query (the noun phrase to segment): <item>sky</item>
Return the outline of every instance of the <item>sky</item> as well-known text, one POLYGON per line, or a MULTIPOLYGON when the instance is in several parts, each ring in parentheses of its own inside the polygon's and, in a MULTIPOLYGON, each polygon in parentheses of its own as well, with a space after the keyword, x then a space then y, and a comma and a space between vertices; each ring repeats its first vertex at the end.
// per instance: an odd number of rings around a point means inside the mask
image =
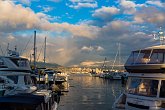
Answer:
POLYGON ((33 41, 34 31, 38 32, 37 33, 37 61, 43 61, 43 52, 44 38, 47 37, 46 56, 46 62, 52 63, 56 63, 65 66, 98 66, 102 65, 103 61, 106 57, 110 65, 114 62, 115 56, 118 50, 118 46, 120 43, 121 63, 124 64, 129 55, 132 50, 142 48, 153 45, 158 44, 160 42, 153 39, 153 34, 157 33, 161 27, 164 32, 165 26, 165 0, 0 0, 0 55, 5 55, 8 43, 9 43, 9 49, 13 50, 16 45, 17 49, 22 56, 29 58, 33 53, 33 41))

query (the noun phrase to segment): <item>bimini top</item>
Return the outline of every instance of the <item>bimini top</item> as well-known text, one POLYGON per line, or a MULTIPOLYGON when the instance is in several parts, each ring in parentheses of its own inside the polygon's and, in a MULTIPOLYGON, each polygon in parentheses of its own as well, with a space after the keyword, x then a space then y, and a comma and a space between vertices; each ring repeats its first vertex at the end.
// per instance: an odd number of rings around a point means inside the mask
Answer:
POLYGON ((125 69, 129 72, 136 73, 140 72, 143 73, 165 73, 165 45, 157 45, 159 46, 154 46, 138 50, 132 51, 132 52, 125 65, 125 69))

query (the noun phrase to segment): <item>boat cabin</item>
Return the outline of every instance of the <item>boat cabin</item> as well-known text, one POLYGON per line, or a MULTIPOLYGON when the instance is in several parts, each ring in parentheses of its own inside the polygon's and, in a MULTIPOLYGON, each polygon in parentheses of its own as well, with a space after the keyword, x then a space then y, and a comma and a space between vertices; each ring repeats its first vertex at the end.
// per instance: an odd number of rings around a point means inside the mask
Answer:
POLYGON ((165 109, 165 74, 158 73, 154 74, 152 72, 152 74, 134 73, 130 73, 128 77, 128 81, 126 89, 126 97, 127 95, 126 102, 126 108, 132 108, 130 107, 141 109, 154 109, 154 110, 162 108, 165 109))
POLYGON ((128 72, 133 73, 165 73, 165 45, 158 45, 160 46, 155 46, 147 48, 134 51, 133 50, 125 65, 125 68, 128 72))
POLYGON ((9 71, 14 70, 31 70, 28 59, 20 57, 16 57, 4 56, 0 56, 0 71, 11 70, 9 71))

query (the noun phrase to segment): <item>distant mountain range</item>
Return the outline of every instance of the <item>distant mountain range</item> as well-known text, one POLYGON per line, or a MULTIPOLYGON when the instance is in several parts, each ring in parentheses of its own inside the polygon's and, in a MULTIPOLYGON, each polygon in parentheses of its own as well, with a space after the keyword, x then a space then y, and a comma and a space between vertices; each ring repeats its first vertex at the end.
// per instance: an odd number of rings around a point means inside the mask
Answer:
MULTIPOLYGON (((55 63, 46 63, 46 67, 49 68, 55 68, 60 67, 62 66, 55 63)), ((36 62, 37 67, 42 68, 44 68, 44 62, 36 62)))

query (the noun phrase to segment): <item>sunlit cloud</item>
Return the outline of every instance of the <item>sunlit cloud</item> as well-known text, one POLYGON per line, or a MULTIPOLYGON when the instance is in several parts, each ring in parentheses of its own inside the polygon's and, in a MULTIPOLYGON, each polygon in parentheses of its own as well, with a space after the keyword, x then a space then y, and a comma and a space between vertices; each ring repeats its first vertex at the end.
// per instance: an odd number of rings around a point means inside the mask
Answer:
POLYGON ((96 8, 98 6, 97 3, 97 2, 93 3, 77 3, 77 5, 69 5, 70 8, 78 9, 83 8, 96 8))
POLYGON ((165 4, 164 4, 159 1, 147 1, 146 4, 157 5, 155 6, 164 7, 165 5, 165 4))
POLYGON ((95 10, 93 14, 91 15, 94 17, 104 19, 108 19, 112 17, 114 15, 118 13, 119 13, 120 10, 115 7, 108 7, 102 6, 102 8, 95 10))
POLYGON ((68 7, 76 9, 85 8, 94 8, 98 7, 98 5, 96 1, 92 0, 70 0, 71 4, 67 4, 67 6, 70 6, 68 7))
POLYGON ((61 0, 47 0, 50 1, 57 3, 63 1, 61 0))
POLYGON ((121 0, 120 4, 123 9, 123 10, 125 14, 132 14, 136 12, 136 5, 133 1, 121 0))

